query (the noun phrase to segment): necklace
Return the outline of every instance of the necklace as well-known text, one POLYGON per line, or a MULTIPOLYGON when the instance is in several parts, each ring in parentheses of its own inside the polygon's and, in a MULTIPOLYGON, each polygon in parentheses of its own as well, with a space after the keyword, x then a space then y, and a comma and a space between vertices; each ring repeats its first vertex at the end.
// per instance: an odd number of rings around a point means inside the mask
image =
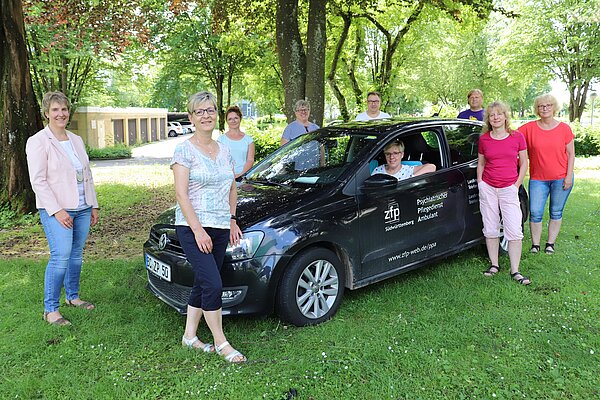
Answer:
POLYGON ((193 143, 202 150, 207 153, 212 157, 213 153, 213 148, 212 144, 215 142, 211 139, 210 139, 209 143, 205 144, 200 143, 199 139, 197 137, 193 137, 194 141, 193 143))

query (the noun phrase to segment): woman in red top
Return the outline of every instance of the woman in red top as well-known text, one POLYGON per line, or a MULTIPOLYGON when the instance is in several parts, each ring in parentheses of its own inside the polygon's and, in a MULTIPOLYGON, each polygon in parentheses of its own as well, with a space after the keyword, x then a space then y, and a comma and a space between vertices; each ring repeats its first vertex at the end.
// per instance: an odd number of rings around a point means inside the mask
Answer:
POLYGON ((531 161, 529 188, 530 210, 530 227, 532 238, 531 253, 539 253, 540 245, 542 229, 542 218, 548 197, 550 197, 548 233, 548 238, 544 251, 549 254, 554 253, 554 244, 561 228, 563 210, 573 185, 573 173, 575 154, 573 133, 568 125, 558 121, 554 118, 559 109, 558 103, 555 97, 549 94, 545 94, 536 98, 534 104, 534 111, 541 119, 529 122, 520 128, 525 136, 531 161))
POLYGON ((485 276, 492 276, 499 272, 500 268, 498 263, 499 253, 499 241, 501 217, 505 236, 509 242, 508 249, 511 276, 520 283, 524 285, 530 284, 530 279, 518 272, 522 250, 522 215, 518 193, 526 172, 528 163, 526 141, 521 133, 510 128, 510 112, 508 106, 500 102, 494 102, 487 107, 484 114, 484 124, 483 133, 479 140, 478 152, 477 177, 479 192, 480 207, 483 223, 483 232, 486 239, 486 245, 491 265, 484 273, 485 276))

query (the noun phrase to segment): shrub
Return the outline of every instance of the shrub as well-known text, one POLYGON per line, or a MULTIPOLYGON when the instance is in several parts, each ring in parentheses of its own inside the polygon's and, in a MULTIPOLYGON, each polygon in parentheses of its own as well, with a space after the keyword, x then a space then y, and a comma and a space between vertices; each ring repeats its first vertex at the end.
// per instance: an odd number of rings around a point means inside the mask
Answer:
POLYGON ((131 158, 132 153, 131 151, 131 147, 123 144, 116 144, 115 146, 102 148, 103 149, 97 149, 86 146, 86 150, 90 159, 114 159, 131 158))
POLYGON ((17 226, 31 225, 39 221, 39 216, 36 214, 21 214, 15 210, 11 208, 9 204, 2 204, 0 207, 0 230, 4 229, 8 229, 17 226))
POLYGON ((593 156, 600 155, 600 129, 595 129, 589 126, 582 126, 577 123, 571 124, 571 126, 575 136, 574 140, 576 156, 593 156))
POLYGON ((247 125, 245 128, 246 133, 250 135, 253 139, 255 144, 255 164, 274 151, 279 147, 283 128, 274 125, 264 129, 259 129, 253 125, 247 125))

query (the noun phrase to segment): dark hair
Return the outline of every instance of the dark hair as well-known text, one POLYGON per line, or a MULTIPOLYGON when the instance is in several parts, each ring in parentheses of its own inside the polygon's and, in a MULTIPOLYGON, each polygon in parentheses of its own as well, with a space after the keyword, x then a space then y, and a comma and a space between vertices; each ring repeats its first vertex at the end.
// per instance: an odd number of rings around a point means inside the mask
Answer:
POLYGON ((228 107, 225 113, 225 117, 227 120, 227 115, 228 117, 229 113, 234 113, 238 115, 241 120, 243 117, 242 113, 240 109, 237 105, 233 105, 228 107))

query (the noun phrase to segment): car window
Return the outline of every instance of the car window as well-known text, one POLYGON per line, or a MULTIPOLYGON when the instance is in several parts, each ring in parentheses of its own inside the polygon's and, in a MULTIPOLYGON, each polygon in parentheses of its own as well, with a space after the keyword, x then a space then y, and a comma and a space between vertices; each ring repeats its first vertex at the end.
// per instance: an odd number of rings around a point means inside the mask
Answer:
POLYGON ((459 164, 472 161, 478 158, 478 142, 481 131, 481 126, 477 125, 455 124, 451 124, 444 126, 444 128, 450 151, 451 165, 459 164))
MULTIPOLYGON (((404 155, 402 161, 403 164, 412 165, 419 165, 427 163, 432 163, 436 165, 436 171, 442 167, 441 162, 440 143, 438 133, 429 130, 425 131, 421 131, 388 139, 383 146, 400 139, 404 144, 404 155)), ((369 164, 371 173, 377 166, 385 164, 385 157, 381 149, 372 158, 369 164)))
POLYGON ((252 181, 266 181, 279 184, 306 184, 310 185, 331 183, 337 180, 343 173, 354 165, 357 159, 363 159, 379 139, 372 135, 351 134, 346 132, 326 131, 320 130, 303 135, 284 146, 263 160, 248 173, 246 179, 252 181))

